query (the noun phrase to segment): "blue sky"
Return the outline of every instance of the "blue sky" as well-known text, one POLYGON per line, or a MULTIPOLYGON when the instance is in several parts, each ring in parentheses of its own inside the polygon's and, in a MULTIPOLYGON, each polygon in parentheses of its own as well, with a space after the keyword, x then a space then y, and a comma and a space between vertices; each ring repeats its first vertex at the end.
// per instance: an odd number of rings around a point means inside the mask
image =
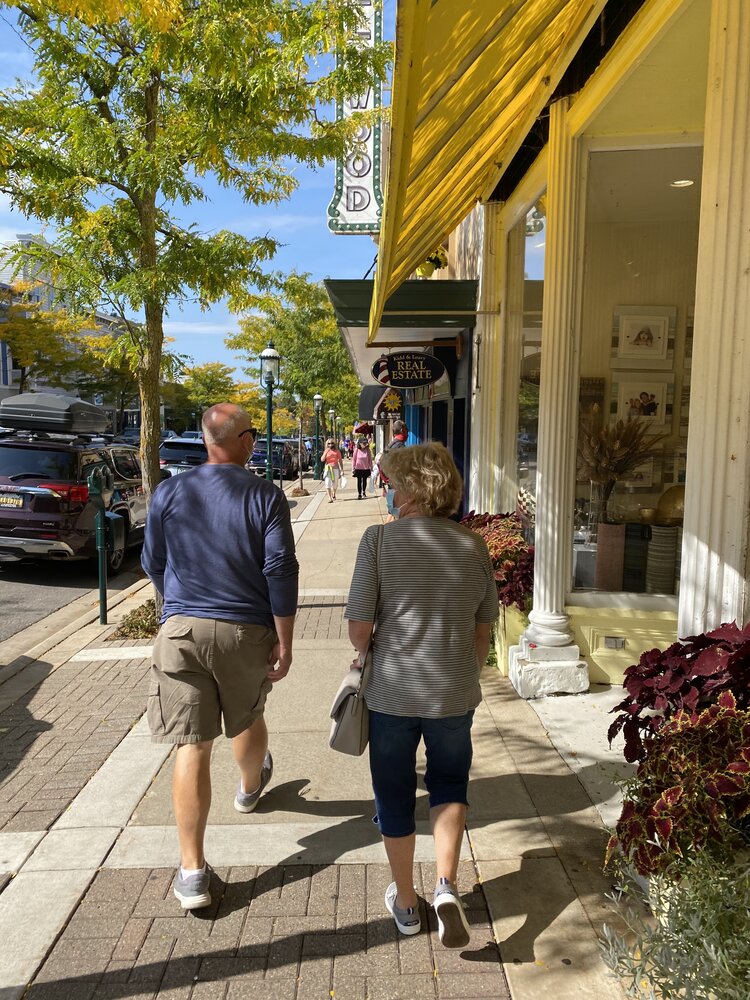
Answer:
MULTIPOLYGON (((298 167, 299 188, 290 199, 276 206, 257 208, 244 204, 238 195, 210 183, 205 185, 210 201, 195 203, 181 213, 184 222, 194 222, 205 232, 227 228, 249 237, 268 234, 282 244, 271 265, 272 269, 288 272, 293 269, 310 273, 315 280, 330 276, 341 278, 362 278, 371 266, 377 247, 367 235, 333 235, 327 229, 326 212, 334 187, 334 165, 330 164, 317 171, 298 167)), ((165 325, 165 332, 176 340, 169 349, 191 356, 196 364, 217 361, 234 366, 243 360, 224 345, 224 338, 237 328, 237 319, 221 303, 202 313, 198 306, 170 309, 165 325)), ((15 20, 15 13, 3 7, 0 13, 0 88, 9 87, 17 77, 28 79, 31 74, 31 54, 11 27, 15 20)), ((41 232, 41 224, 11 210, 7 197, 0 195, 0 245, 14 240, 17 233, 41 232)), ((385 33, 391 38, 395 0, 385 0, 385 33)))
MULTIPOLYGON (((291 198, 277 206, 257 208, 244 204, 238 195, 209 183, 205 187, 210 201, 194 204, 181 213, 184 222, 194 222, 204 231, 230 229, 248 237, 269 234, 282 244, 270 267, 286 272, 293 269, 310 273, 313 277, 362 278, 372 265, 377 248, 369 236, 332 235, 326 227, 326 211, 334 186, 334 166, 330 164, 317 171, 298 167, 299 187, 291 198)), ((170 349, 191 357, 195 364, 217 361, 233 366, 242 365, 242 358, 225 346, 223 339, 237 328, 237 320, 222 303, 204 312, 194 305, 170 309, 165 324, 165 332, 175 340, 170 349)), ((18 77, 28 79, 31 74, 31 54, 11 27, 16 15, 3 7, 0 11, 0 87, 6 88, 18 77)), ((40 233, 42 225, 11 210, 8 200, 0 194, 0 245, 13 241, 18 233, 40 233)), ((530 277, 541 277, 544 233, 527 241, 527 272, 530 277)), ((394 37, 395 0, 384 0, 384 32, 387 37, 394 37)))

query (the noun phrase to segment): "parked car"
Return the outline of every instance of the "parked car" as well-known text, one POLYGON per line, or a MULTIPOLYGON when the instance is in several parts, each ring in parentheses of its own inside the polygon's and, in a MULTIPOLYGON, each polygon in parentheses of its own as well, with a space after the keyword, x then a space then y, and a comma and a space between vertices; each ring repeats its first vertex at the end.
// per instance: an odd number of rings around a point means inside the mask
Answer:
POLYGON ((129 444, 138 445, 140 441, 140 433, 141 435, 140 427, 130 426, 123 428, 119 435, 120 440, 129 444))
POLYGON ((303 439, 301 449, 300 443, 298 438, 287 438, 284 439, 291 449, 293 453, 297 469, 304 472, 308 470, 310 465, 309 458, 309 453, 303 439))
MULTIPOLYGON (((288 443, 282 439, 273 439, 272 452, 273 472, 274 478, 294 478, 298 473, 298 465, 296 457, 288 443)), ((246 466, 251 471, 262 476, 266 475, 267 447, 265 439, 256 440, 254 450, 246 466)))
POLYGON ((171 437, 162 441, 159 447, 160 464, 162 471, 174 476, 206 462, 208 455, 204 441, 182 437, 171 437))
POLYGON ((124 519, 125 539, 123 547, 107 554, 107 569, 112 575, 121 569, 127 547, 142 541, 146 515, 146 496, 143 486, 138 452, 133 446, 105 442, 102 438, 92 435, 70 436, 12 430, 0 437, 0 562, 14 562, 31 559, 67 561, 96 558, 95 518, 97 507, 89 494, 88 477, 98 468, 107 468, 112 474, 112 484, 103 491, 104 509, 124 519))
POLYGON ((194 440, 198 440, 203 441, 203 436, 202 431, 198 430, 187 430, 182 432, 181 437, 184 439, 194 440))
POLYGON ((0 424, 8 429, 0 437, 0 561, 11 562, 29 559, 72 561, 97 557, 95 519, 98 506, 90 492, 89 477, 100 470, 103 489, 101 493, 108 519, 114 519, 119 529, 111 533, 121 544, 107 555, 108 570, 113 574, 121 568, 127 547, 142 541, 146 517, 146 498, 137 448, 103 437, 108 417, 102 408, 73 397, 44 393, 26 393, 0 400, 0 424))

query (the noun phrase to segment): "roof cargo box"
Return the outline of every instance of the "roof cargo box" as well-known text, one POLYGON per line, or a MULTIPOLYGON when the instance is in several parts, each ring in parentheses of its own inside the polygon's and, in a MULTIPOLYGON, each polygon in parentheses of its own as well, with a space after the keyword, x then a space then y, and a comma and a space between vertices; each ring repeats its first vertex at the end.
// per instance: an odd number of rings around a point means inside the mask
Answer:
POLYGON ((108 420, 106 412, 102 408, 74 397, 43 393, 26 393, 5 398, 0 403, 0 425, 8 428, 57 433, 102 433, 106 429, 108 420))

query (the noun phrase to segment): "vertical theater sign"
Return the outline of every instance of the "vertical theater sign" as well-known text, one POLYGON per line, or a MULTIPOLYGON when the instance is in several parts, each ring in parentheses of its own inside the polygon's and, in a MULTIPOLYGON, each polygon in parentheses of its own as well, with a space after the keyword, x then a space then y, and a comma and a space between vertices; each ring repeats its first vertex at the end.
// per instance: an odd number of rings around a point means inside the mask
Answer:
MULTIPOLYGON (((345 234, 376 233, 380 231, 383 200, 381 186, 381 124, 379 118, 374 124, 362 125, 356 134, 354 144, 343 161, 337 161, 335 193, 328 209, 328 227, 332 232, 345 234)), ((365 18, 356 34, 362 45, 370 47, 382 41, 382 14, 379 6, 371 0, 358 0, 365 18)), ((381 84, 377 81, 366 92, 353 97, 338 106, 338 117, 348 117, 359 111, 374 111, 382 106, 381 84)))

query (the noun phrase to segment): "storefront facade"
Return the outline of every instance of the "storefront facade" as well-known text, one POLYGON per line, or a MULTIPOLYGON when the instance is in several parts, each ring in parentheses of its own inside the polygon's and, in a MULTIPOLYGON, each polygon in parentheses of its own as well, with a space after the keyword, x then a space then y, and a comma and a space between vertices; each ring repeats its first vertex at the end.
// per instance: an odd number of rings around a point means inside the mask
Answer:
MULTIPOLYGON (((520 492, 532 496, 535 510, 535 588, 528 626, 508 659, 512 680, 522 695, 585 690, 590 682, 616 681, 643 650, 750 615, 748 548, 750 526, 750 163, 750 6, 731 0, 653 0, 631 5, 527 3, 549 28, 555 17, 568 16, 566 42, 541 70, 550 91, 532 123, 497 173, 450 239, 452 276, 480 278, 473 355, 468 503, 477 510, 513 510, 520 492), (529 329, 524 305, 528 259, 526 219, 533 209, 545 212, 541 331, 529 329), (619 471, 625 440, 636 431, 633 460, 619 471)), ((403 157, 396 171, 408 199, 414 164, 403 157)), ((464 63, 464 107, 470 108, 471 73, 464 63)), ((530 52, 543 34, 537 22, 525 48, 530 52)), ((394 131, 399 127, 398 87, 394 84, 394 131)), ((412 162, 419 137, 419 110, 413 127, 412 162)), ((410 249, 397 239, 390 259, 410 249)), ((378 281, 388 288, 387 256, 378 281)))

